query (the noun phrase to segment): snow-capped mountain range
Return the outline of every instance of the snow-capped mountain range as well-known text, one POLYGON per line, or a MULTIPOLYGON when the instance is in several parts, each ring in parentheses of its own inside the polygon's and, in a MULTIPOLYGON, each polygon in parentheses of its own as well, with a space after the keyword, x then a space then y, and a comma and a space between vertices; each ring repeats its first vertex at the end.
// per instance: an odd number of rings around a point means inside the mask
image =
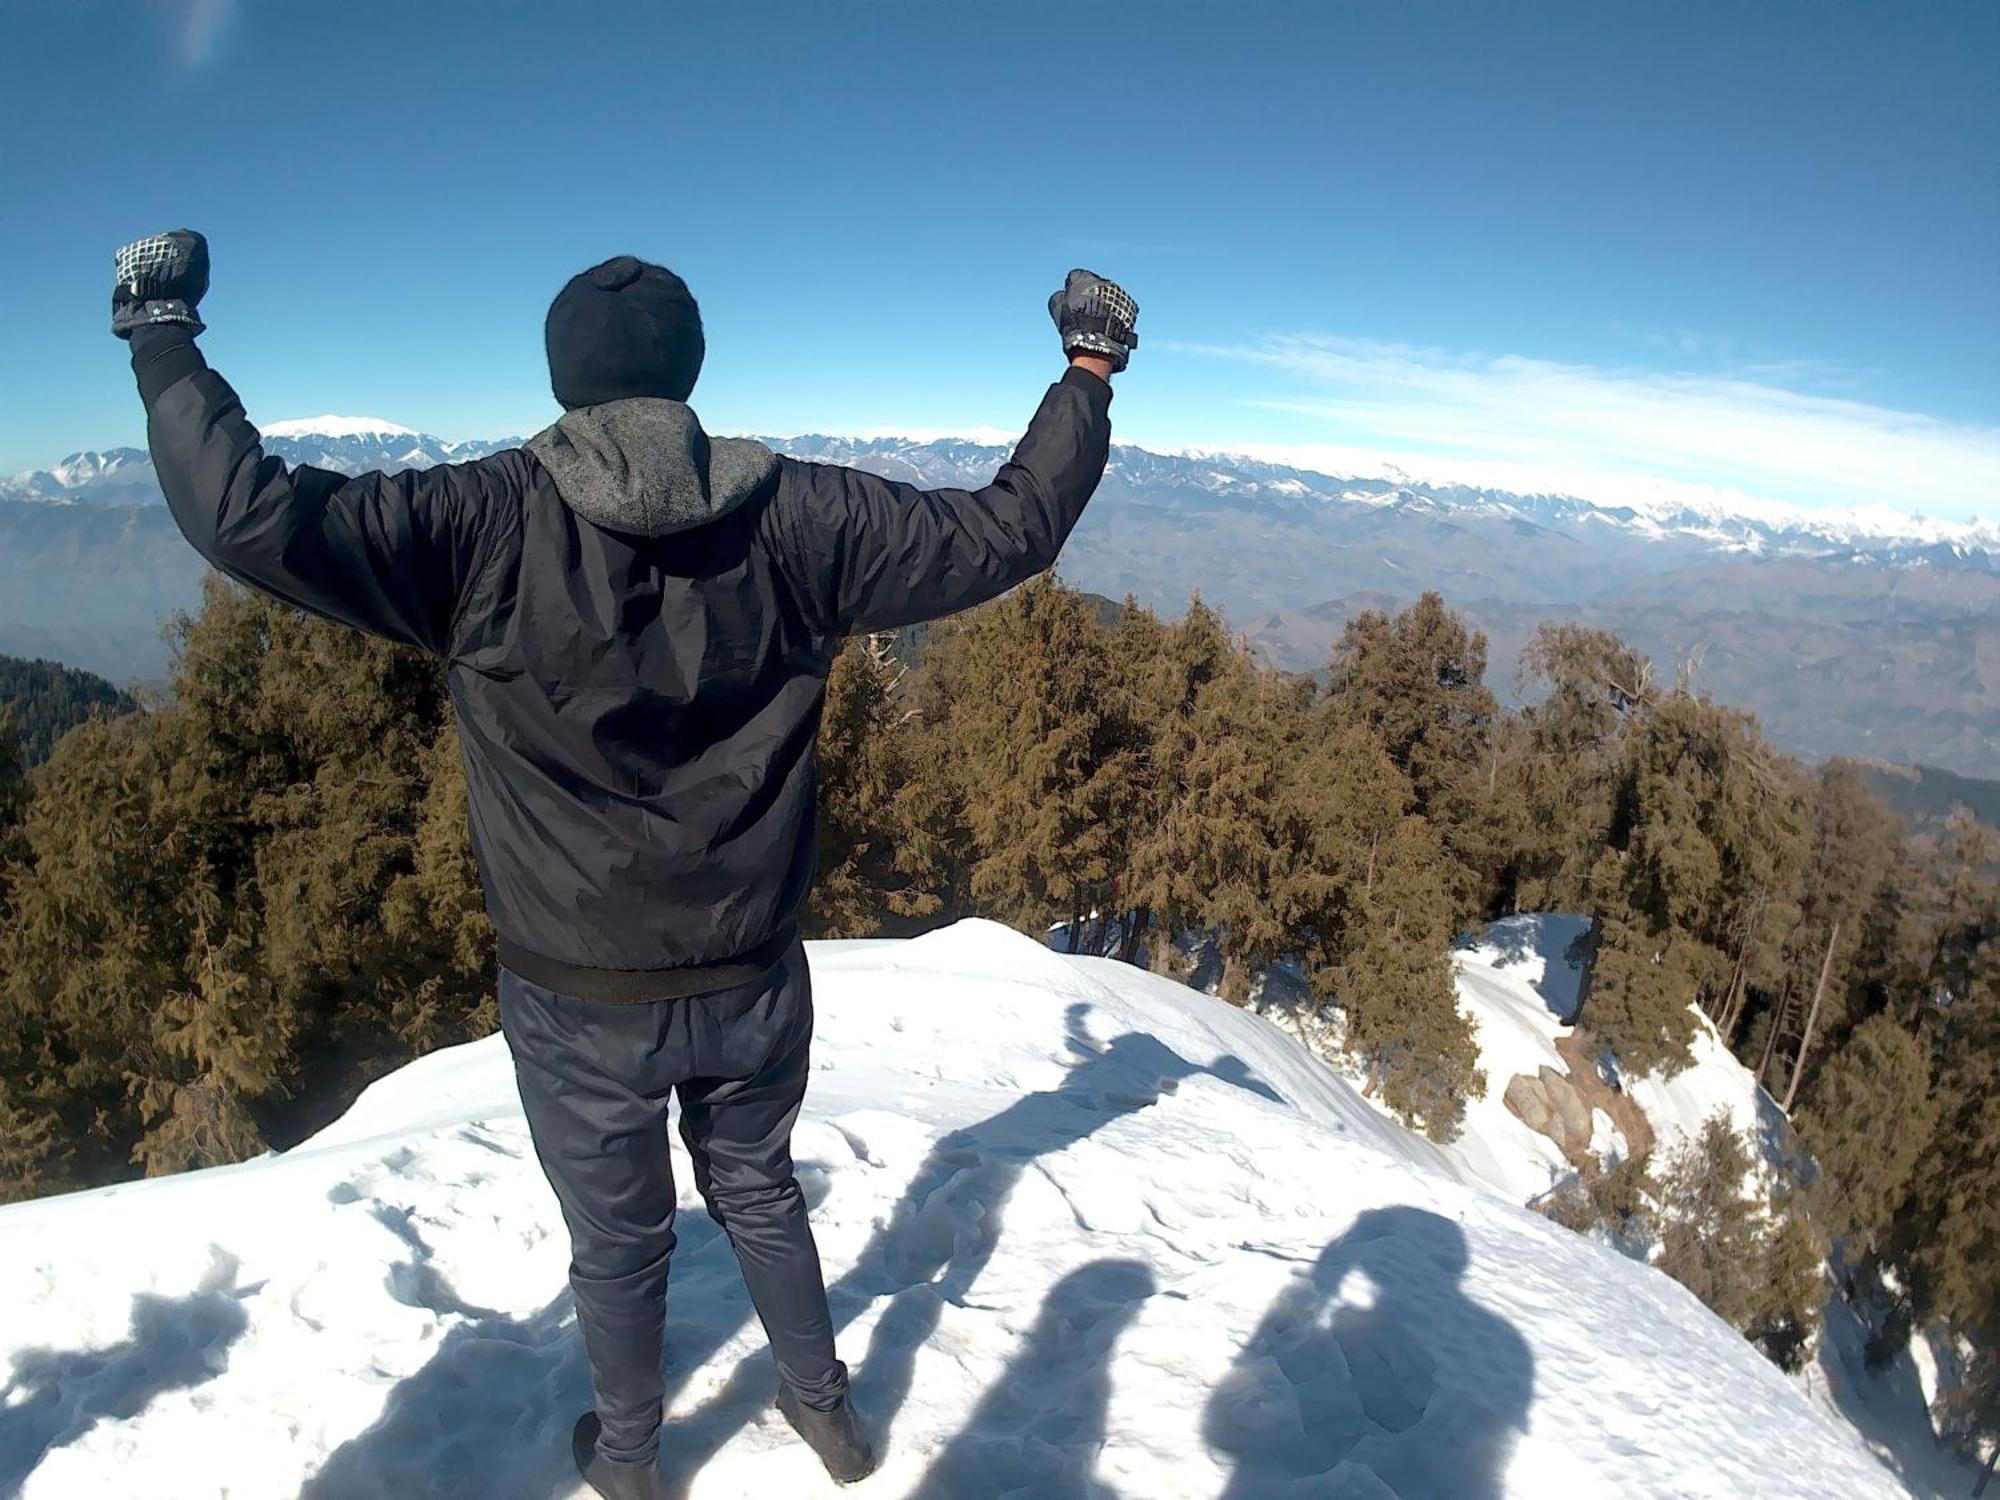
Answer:
MULTIPOLYGON (((1944 521, 1883 506, 1819 511, 1746 498, 1737 506, 1672 499, 1645 506, 1604 504, 1561 494, 1523 495, 1499 489, 1431 482, 1393 471, 1377 476, 1328 474, 1219 450, 1189 449, 1162 452, 1114 444, 1106 483, 1136 491, 1183 489, 1248 504, 1319 505, 1331 510, 1352 507, 1511 520, 1557 530, 1602 527, 1648 541, 1677 538, 1723 550, 1762 554, 1867 552, 1886 557, 1933 553, 2000 566, 2000 520, 1944 521)), ((1008 456, 1007 445, 969 439, 847 438, 809 435, 763 440, 795 456, 868 468, 929 485, 983 483, 1008 456)))
MULTIPOLYGON (((1887 506, 1819 511, 1761 501, 1695 504, 1678 498, 1647 506, 1611 506, 1564 494, 1521 495, 1497 489, 1428 482, 1392 471, 1382 476, 1332 475, 1212 449, 1162 452, 1115 444, 1106 483, 1138 492, 1178 491, 1246 505, 1347 507, 1501 520, 1569 532, 1601 528, 1649 541, 1679 539, 1724 551, 1765 555, 1866 553, 1886 560, 1945 559, 2000 568, 2000 521, 1942 521, 1887 506)), ((270 451, 284 459, 348 473, 391 472, 475 459, 520 443, 520 438, 450 440, 377 418, 326 415, 275 422, 260 428, 270 451)), ((857 438, 811 435, 763 439, 783 453, 826 462, 856 465, 928 485, 981 485, 1007 459, 1009 447, 981 438, 857 438)), ((159 502, 149 456, 139 448, 75 452, 52 466, 0 480, 0 499, 123 505, 159 502)))
MULTIPOLYGON (((1335 475, 1237 453, 1164 452, 1122 444, 1059 565, 1072 585, 1176 613, 1198 592, 1275 664, 1299 672, 1321 668, 1349 619, 1364 609, 1395 607, 1434 589, 1488 637, 1488 682, 1504 697, 1514 692, 1517 654, 1542 622, 1561 618, 1616 632, 1655 660, 1664 676, 1683 669, 1718 700, 1755 710, 1776 740, 1810 756, 1841 754, 1923 763, 1977 776, 2000 776, 2000 524, 1935 521, 1886 505, 1861 511, 1818 511, 1677 494, 1634 505, 1425 480, 1407 474, 1335 475)), ((117 448, 79 454, 0 483, 0 653, 50 656, 124 681, 163 674, 160 614, 196 603, 203 566, 167 516, 145 453, 117 448)), ((328 416, 264 425, 269 452, 347 474, 473 460, 519 440, 447 440, 377 418, 328 416)), ((804 435, 764 439, 796 458, 852 465, 929 486, 986 484, 1010 455, 1005 433, 966 437, 804 435)))
MULTIPOLYGON (((353 474, 378 470, 390 472, 472 460, 518 443, 518 439, 450 441, 377 419, 329 416, 275 422, 261 429, 268 450, 286 460, 353 474)), ((31 470, 0 480, 0 499, 100 505, 161 504, 162 500, 149 454, 140 448, 120 447, 74 453, 47 468, 31 470)))

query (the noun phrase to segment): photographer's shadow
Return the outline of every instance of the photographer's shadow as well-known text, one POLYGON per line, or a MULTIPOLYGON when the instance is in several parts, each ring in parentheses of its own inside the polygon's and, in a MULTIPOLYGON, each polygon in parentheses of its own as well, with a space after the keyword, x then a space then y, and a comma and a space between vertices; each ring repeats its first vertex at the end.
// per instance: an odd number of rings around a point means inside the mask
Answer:
POLYGON ((1258 1500, 1305 1493, 1374 1493, 1372 1475, 1402 1500, 1499 1500, 1514 1439, 1524 1428, 1533 1393, 1533 1359, 1525 1340, 1510 1323, 1468 1298, 1460 1284, 1469 1259, 1466 1239, 1458 1224, 1426 1210, 1400 1206, 1365 1211, 1273 1305, 1208 1404, 1203 1435, 1212 1450, 1234 1461, 1224 1500, 1258 1500), (1373 1286, 1373 1302, 1349 1293, 1350 1277, 1359 1269, 1373 1286))
POLYGON ((259 1288, 235 1285, 236 1263, 221 1255, 199 1289, 182 1299, 142 1293, 134 1297, 129 1337, 107 1348, 63 1350, 30 1347, 15 1351, 5 1385, 0 1387, 0 1497, 13 1497, 50 1452, 81 1440, 100 1422, 134 1419, 161 1395, 205 1385, 226 1368, 230 1348, 249 1326, 242 1302, 259 1288))

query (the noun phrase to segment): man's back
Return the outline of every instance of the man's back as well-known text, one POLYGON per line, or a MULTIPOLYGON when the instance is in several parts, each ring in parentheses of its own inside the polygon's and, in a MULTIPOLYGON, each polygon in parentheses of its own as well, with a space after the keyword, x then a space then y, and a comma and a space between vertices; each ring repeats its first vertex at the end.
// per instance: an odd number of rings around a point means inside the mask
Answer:
POLYGON ((845 634, 938 617, 989 599, 1051 564, 1099 479, 1108 453, 1110 386, 1077 368, 1050 387, 1013 459, 985 489, 924 491, 857 471, 782 459, 757 444, 708 439, 684 403, 641 397, 578 409, 521 449, 421 474, 342 476, 267 459, 234 394, 182 334, 151 332, 135 345, 162 485, 184 531, 219 568, 283 599, 442 656, 459 717, 473 844, 504 964, 526 978, 583 998, 632 999, 699 993, 763 970, 791 939, 813 870, 813 751, 827 668, 845 634))

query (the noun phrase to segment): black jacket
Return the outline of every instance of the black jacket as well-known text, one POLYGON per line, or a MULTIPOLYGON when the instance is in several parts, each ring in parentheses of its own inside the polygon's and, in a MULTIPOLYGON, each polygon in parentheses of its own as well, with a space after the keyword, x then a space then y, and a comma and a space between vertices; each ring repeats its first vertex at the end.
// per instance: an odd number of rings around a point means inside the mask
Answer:
POLYGON ((844 635, 940 617, 989 599, 1051 565, 1099 480, 1109 451, 1108 384, 1076 369, 1050 388, 1009 464, 983 490, 922 490, 858 471, 780 458, 756 444, 708 440, 685 406, 658 400, 579 409, 525 446, 465 464, 353 478, 268 456, 234 393, 181 329, 166 325, 136 334, 132 352, 160 483, 181 531, 221 571, 280 600, 442 657, 464 750, 473 844, 504 964, 539 984, 584 998, 639 999, 700 992, 743 980, 789 943, 813 870, 815 741, 829 663, 844 635))

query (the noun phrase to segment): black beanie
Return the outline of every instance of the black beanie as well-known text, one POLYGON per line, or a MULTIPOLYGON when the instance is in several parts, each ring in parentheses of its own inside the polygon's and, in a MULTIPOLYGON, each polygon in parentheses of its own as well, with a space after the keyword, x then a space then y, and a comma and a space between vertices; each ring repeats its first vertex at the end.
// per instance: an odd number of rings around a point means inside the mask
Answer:
POLYGON ((705 348, 698 306, 683 281, 671 271, 630 256, 616 256, 573 277, 553 301, 546 320, 545 339, 553 393, 565 410, 633 397, 659 397, 684 402, 693 389, 702 364, 705 348))

